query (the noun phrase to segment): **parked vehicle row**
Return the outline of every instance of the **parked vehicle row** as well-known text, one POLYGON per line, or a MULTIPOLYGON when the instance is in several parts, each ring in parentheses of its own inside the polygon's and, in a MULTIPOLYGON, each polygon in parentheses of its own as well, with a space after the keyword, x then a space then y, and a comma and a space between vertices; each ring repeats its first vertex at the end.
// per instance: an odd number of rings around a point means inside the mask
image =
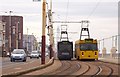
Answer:
MULTIPOLYGON (((31 58, 29 59, 35 58, 39 59, 41 57, 41 53, 40 52, 36 50, 37 51, 32 51, 29 55, 27 54, 26 53, 24 49, 14 49, 11 53, 10 57, 10 61, 13 62, 17 61, 15 60, 19 60, 25 62, 26 62, 28 56, 29 57, 31 58)), ((50 54, 46 53, 45 52, 45 56, 48 56, 50 54)))

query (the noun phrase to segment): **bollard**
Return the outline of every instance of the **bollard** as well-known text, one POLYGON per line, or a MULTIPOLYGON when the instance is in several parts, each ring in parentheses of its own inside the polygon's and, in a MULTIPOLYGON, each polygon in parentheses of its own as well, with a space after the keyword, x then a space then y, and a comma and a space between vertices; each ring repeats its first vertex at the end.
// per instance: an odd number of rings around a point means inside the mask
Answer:
POLYGON ((117 51, 116 47, 112 47, 110 53, 111 51, 110 56, 111 58, 115 57, 116 51, 117 51))
POLYGON ((106 53, 106 49, 105 46, 102 50, 102 57, 105 57, 106 53))

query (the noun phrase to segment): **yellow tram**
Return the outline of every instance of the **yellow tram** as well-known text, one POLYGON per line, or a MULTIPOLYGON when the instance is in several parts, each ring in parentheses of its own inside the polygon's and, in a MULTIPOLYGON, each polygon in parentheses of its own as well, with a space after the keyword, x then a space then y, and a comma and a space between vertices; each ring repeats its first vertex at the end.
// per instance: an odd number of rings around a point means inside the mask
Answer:
POLYGON ((98 49, 97 40, 95 39, 96 40, 92 39, 88 39, 90 38, 82 40, 77 40, 75 43, 75 56, 78 60, 87 59, 98 60, 98 49))

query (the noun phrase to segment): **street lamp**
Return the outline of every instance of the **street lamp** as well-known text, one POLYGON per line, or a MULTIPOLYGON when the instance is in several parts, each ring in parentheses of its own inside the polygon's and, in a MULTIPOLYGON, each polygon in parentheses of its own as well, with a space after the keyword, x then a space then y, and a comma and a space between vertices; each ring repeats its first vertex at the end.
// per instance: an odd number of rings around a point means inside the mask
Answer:
POLYGON ((18 49, 18 35, 19 37, 18 33, 19 34, 18 30, 19 22, 20 21, 16 22, 16 49, 18 49))
POLYGON ((13 11, 9 11, 10 15, 9 16, 9 54, 11 51, 11 26, 12 28, 11 21, 11 13, 13 13, 13 11))

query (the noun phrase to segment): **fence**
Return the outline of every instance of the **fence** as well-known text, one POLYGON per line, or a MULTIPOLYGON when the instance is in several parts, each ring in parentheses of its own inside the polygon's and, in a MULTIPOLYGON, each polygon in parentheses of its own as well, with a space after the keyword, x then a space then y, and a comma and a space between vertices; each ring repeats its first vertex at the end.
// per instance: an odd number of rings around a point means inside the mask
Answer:
POLYGON ((99 41, 99 52, 100 50, 99 54, 100 52, 99 57, 110 58, 120 58, 119 46, 118 41, 120 37, 120 35, 114 35, 116 36, 107 37, 109 38, 104 38, 100 40, 99 41))

